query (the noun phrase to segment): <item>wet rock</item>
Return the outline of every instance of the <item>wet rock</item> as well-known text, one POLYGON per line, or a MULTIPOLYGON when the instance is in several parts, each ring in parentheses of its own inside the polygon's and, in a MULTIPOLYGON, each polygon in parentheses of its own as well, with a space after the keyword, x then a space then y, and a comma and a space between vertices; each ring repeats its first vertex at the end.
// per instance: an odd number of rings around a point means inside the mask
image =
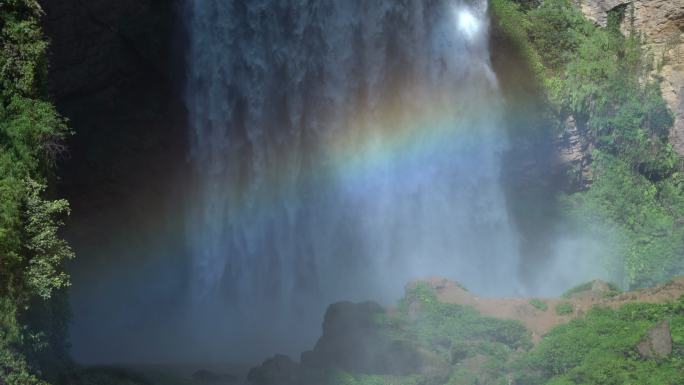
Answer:
POLYGON ((301 370, 300 365, 293 361, 287 356, 278 354, 271 358, 266 360, 261 366, 253 368, 248 372, 247 379, 248 383, 254 385, 300 385, 299 380, 301 370))
POLYGON ((648 332, 646 336, 641 340, 637 346, 637 350, 642 358, 646 358, 648 359, 669 356, 672 352, 672 338, 669 325, 669 321, 665 320, 652 327, 648 332))
POLYGON ((393 339, 377 320, 386 312, 380 305, 370 302, 356 304, 349 302, 340 302, 330 306, 326 312, 323 328, 323 334, 312 351, 303 353, 301 360, 303 367, 320 370, 325 369, 337 369, 355 373, 401 376, 420 373, 427 377, 441 380, 448 376, 449 366, 447 362, 436 354, 421 349, 406 341, 393 339))
POLYGON ((383 335, 376 321, 385 311, 381 306, 373 302, 354 303, 348 302, 339 302, 330 306, 326 312, 323 325, 323 333, 312 351, 302 354, 302 365, 319 369, 339 369, 355 373, 392 374, 405 374, 414 372, 418 369, 408 361, 415 361, 415 355, 408 346, 399 342, 394 342, 389 338, 383 335))
POLYGON ((202 369, 197 371, 192 374, 192 379, 196 381, 201 383, 212 384, 219 384, 234 383, 238 380, 235 376, 228 374, 223 374, 215 373, 206 369, 202 369))
POLYGON ((593 143, 591 143, 590 138, 584 125, 577 122, 574 116, 570 116, 565 119, 563 133, 556 139, 559 155, 558 159, 563 167, 567 169, 569 174, 573 176, 571 183, 571 190, 582 190, 590 184, 592 179, 590 164, 592 160, 591 153, 593 150, 593 143))

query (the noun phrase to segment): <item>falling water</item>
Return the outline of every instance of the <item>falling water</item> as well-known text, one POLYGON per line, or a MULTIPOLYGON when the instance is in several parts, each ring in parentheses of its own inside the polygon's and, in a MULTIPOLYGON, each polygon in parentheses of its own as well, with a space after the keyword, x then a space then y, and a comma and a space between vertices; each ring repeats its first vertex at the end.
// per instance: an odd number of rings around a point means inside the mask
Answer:
POLYGON ((499 181, 500 155, 507 147, 496 80, 489 63, 487 6, 484 0, 385 1, 247 0, 188 0, 189 59, 186 97, 191 129, 191 159, 196 178, 187 221, 192 270, 191 287, 194 313, 208 316, 207 333, 222 344, 268 350, 279 349, 317 334, 323 308, 329 302, 342 299, 395 299, 409 279, 427 275, 446 276, 460 281, 473 290, 486 294, 516 291, 517 247, 499 181))

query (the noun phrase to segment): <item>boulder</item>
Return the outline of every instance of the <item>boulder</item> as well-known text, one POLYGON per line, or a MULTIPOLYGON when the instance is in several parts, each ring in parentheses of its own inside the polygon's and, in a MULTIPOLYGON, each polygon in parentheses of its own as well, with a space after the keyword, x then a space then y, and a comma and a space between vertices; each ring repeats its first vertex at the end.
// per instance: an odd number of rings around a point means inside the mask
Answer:
POLYGON ((323 325, 323 334, 316 344, 313 350, 302 354, 302 365, 312 368, 321 369, 339 369, 354 373, 381 374, 394 374, 401 375, 411 373, 417 370, 414 363, 416 359, 415 355, 409 346, 398 341, 393 341, 381 332, 381 328, 376 321, 385 311, 381 306, 373 302, 354 303, 348 302, 339 302, 329 306, 326 312, 323 325))
POLYGON ((643 359, 644 358, 649 359, 669 356, 672 352, 673 343, 668 320, 664 320, 653 327, 648 331, 645 337, 641 340, 637 346, 637 350, 643 359))
POLYGON ((253 368, 248 372, 247 379, 248 383, 254 385, 300 385, 299 381, 300 371, 300 365, 293 361, 287 356, 278 354, 273 357, 265 361, 261 366, 253 368))
POLYGON ((326 313, 323 326, 323 334, 316 344, 313 350, 302 354, 301 360, 303 368, 316 370, 337 369, 352 373, 401 376, 421 373, 428 378, 443 380, 448 379, 449 367, 447 362, 436 354, 422 349, 406 341, 393 338, 378 320, 385 312, 381 306, 373 302, 365 302, 356 304, 349 302, 339 302, 330 306, 326 313))
POLYGON ((192 379, 197 382, 209 384, 219 384, 234 383, 238 380, 235 376, 228 374, 221 374, 217 373, 204 369, 200 369, 192 374, 192 379))

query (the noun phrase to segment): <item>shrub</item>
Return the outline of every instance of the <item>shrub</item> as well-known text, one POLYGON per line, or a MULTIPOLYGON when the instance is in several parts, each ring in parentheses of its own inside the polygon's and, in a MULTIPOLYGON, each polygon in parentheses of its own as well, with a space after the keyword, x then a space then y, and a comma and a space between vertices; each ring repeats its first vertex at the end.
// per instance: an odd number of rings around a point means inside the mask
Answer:
POLYGON ((62 217, 68 213, 68 204, 62 200, 46 199, 45 186, 50 178, 55 159, 64 149, 62 141, 69 132, 63 119, 47 99, 45 83, 47 66, 46 52, 47 45, 40 28, 41 8, 36 0, 11 0, 0 2, 0 384, 15 385, 45 384, 36 373, 44 378, 56 361, 65 362, 65 356, 46 357, 47 352, 65 354, 65 343, 67 310, 62 289, 68 285, 68 277, 63 268, 63 261, 74 256, 67 244, 58 236, 62 217))
POLYGON ((675 384, 684 383, 684 358, 682 349, 684 340, 684 315, 679 310, 684 299, 680 298, 677 302, 661 304, 631 303, 616 310, 598 307, 592 309, 583 317, 574 319, 567 324, 558 326, 548 333, 535 349, 520 359, 516 378, 526 384, 588 384, 593 385, 616 384, 675 384), (636 346, 648 329, 664 319, 669 319, 675 347, 673 355, 670 359, 659 361, 641 359, 636 351, 636 346))
POLYGON ((570 298, 572 295, 590 290, 592 286, 592 282, 590 281, 573 287, 562 294, 563 299, 564 298, 570 298))
POLYGON ((573 313, 574 309, 573 305, 572 304, 568 302, 564 302, 557 305, 556 304, 555 310, 556 314, 561 315, 567 315, 573 313))
POLYGON ((531 305, 537 309, 542 311, 546 311, 548 309, 548 305, 543 301, 535 298, 535 299, 530 300, 530 305, 531 305))

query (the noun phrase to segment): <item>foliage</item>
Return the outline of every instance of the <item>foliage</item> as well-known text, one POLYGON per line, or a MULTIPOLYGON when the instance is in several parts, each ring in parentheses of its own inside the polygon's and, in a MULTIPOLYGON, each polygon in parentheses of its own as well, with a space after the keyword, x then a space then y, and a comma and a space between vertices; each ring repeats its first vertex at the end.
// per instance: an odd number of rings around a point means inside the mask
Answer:
POLYGON ((418 385, 422 384, 420 376, 407 376, 403 377, 374 375, 356 374, 349 373, 342 371, 335 371, 330 374, 325 383, 328 385, 418 385))
POLYGON ((44 385, 44 383, 31 373, 29 366, 21 352, 24 336, 22 332, 21 327, 16 321, 17 311, 15 304, 6 297, 0 297, 0 381, 8 385, 44 385))
POLYGON ((69 213, 69 206, 65 200, 45 201, 40 196, 45 187, 30 179, 27 184, 28 188, 25 213, 26 214, 24 232, 28 237, 24 245, 25 249, 33 256, 25 270, 25 277, 27 285, 32 293, 44 299, 49 299, 54 289, 59 289, 69 285, 69 279, 66 273, 61 269, 62 261, 73 258, 73 253, 66 242, 58 236, 57 232, 63 223, 56 217, 69 213))
POLYGON ((543 301, 536 298, 529 301, 530 305, 531 305, 537 309, 543 311, 549 310, 548 309, 548 305, 543 301))
MULTIPOLYGON (((625 304, 617 310, 601 307, 593 307, 586 314, 554 328, 534 347, 529 343, 529 334, 523 330, 511 332, 507 321, 495 320, 480 315, 472 308, 440 302, 429 285, 419 284, 407 292, 396 313, 387 313, 392 320, 379 319, 384 330, 408 343, 449 357, 451 372, 447 385, 498 384, 538 385, 545 384, 585 385, 624 384, 684 384, 684 296, 673 302, 659 304, 634 302, 625 304), (673 343, 672 356, 655 359, 643 359, 635 348, 650 328, 664 320, 669 320, 673 343), (501 339, 501 334, 516 337, 501 339), (490 327, 477 326, 477 322, 490 327)), ((332 371, 323 383, 337 385, 413 385, 430 383, 425 376, 417 374, 403 377, 332 371)), ((570 303, 562 303, 557 308, 562 313, 573 313, 570 303)), ((587 284, 580 286, 586 290, 587 284)))
POLYGON ((517 376, 519 384, 675 384, 684 383, 684 306, 684 296, 675 303, 660 304, 632 303, 623 306, 618 310, 596 307, 589 311, 585 317, 574 319, 570 323, 556 327, 544 338, 536 348, 520 360, 517 376), (642 359, 636 350, 636 346, 650 328, 664 319, 670 320, 671 328, 674 344, 673 356, 659 360, 642 359))
POLYGON ((564 303, 557 304, 555 308, 555 310, 556 314, 561 315, 565 315, 572 314, 574 310, 573 306, 571 303, 567 302, 562 302, 564 303))
POLYGON ((558 70, 571 61, 581 42, 591 29, 591 24, 583 16, 576 6, 568 0, 545 1, 538 7, 533 9, 527 14, 528 20, 528 39, 538 53, 544 66, 552 70, 558 70))
POLYGON ((531 26, 529 20, 521 11, 521 4, 515 3, 508 0, 491 0, 490 4, 492 16, 495 22, 493 26, 501 32, 498 32, 508 37, 528 62, 533 72, 540 77, 543 71, 543 67, 539 55, 528 39, 527 32, 531 26))
POLYGON ((68 204, 62 200, 51 201, 45 198, 47 181, 55 159, 64 149, 63 140, 69 133, 64 120, 46 98, 45 83, 47 64, 45 53, 47 42, 43 39, 39 23, 41 10, 36 0, 7 0, 0 3, 0 306, 0 383, 11 385, 26 385, 43 383, 35 374, 48 371, 45 352, 65 354, 66 317, 68 313, 64 289, 68 284, 68 278, 62 267, 63 261, 74 256, 72 251, 58 235, 63 216, 68 214, 68 204))
POLYGON ((591 281, 573 287, 564 292, 562 295, 563 298, 569 298, 573 295, 579 293, 585 292, 591 290, 592 286, 592 282, 591 281))
MULTIPOLYGON (((426 346, 432 346, 440 340, 448 340, 451 346, 477 341, 485 341, 509 350, 514 350, 520 348, 526 349, 531 347, 529 332, 518 322, 482 316, 472 307, 441 302, 437 298, 433 290, 425 284, 421 283, 407 293, 399 305, 400 312, 397 316, 402 317, 407 326, 411 338, 415 338, 420 343, 426 346), (413 315, 409 317, 409 306, 420 309, 413 315)), ((477 349, 487 349, 480 345, 477 349)))
POLYGON ((498 378, 507 370, 507 366, 517 352, 532 348, 530 332, 519 321, 497 319, 480 315, 473 307, 441 302, 436 296, 434 290, 424 283, 420 283, 407 292, 406 296, 400 301, 397 313, 389 313, 379 320, 392 337, 437 354, 454 366, 457 372, 452 373, 450 383, 457 384, 456 378, 469 375, 491 379, 498 378), (458 364, 476 356, 484 358, 484 363, 479 373, 464 369, 458 364))
MULTIPOLYGON (((562 298, 571 298, 573 295, 588 291, 592 289, 594 281, 590 281, 576 286, 569 289, 562 294, 562 298)), ((608 291, 603 295, 606 297, 612 297, 620 293, 621 293, 621 289, 615 284, 611 283, 607 283, 608 291)))
POLYGON ((655 183, 631 169, 617 157, 596 151, 594 166, 595 182, 589 190, 566 198, 567 210, 575 213, 577 222, 585 224, 592 222, 619 229, 622 236, 618 245, 623 269, 622 274, 622 285, 628 287, 644 287, 660 282, 680 273, 684 267, 684 261, 681 257, 684 246, 684 230, 677 221, 681 206, 682 192, 675 184, 679 176, 655 183))
POLYGON ((40 94, 46 72, 47 64, 45 54, 47 43, 42 37, 42 33, 39 26, 39 19, 41 12, 38 2, 34 0, 5 0, 0 5, 0 18, 4 24, 0 33, 2 44, 0 48, 0 88, 5 99, 12 95, 31 96, 40 94))
POLYGON ((630 288, 646 286, 684 272, 684 231, 681 226, 684 213, 684 186, 679 168, 682 162, 667 140, 673 120, 654 77, 652 59, 642 50, 643 38, 633 30, 624 37, 619 26, 629 15, 630 7, 622 7, 610 12, 607 28, 601 28, 588 21, 572 0, 546 0, 535 6, 520 8, 517 1, 499 0, 492 2, 492 14, 498 29, 513 39, 533 67, 541 79, 549 108, 554 113, 556 122, 550 126, 563 129, 566 118, 572 116, 589 147, 593 148, 590 187, 585 191, 576 192, 560 199, 565 220, 577 231, 589 234, 606 234, 615 239, 611 252, 605 253, 600 264, 607 266, 621 286, 630 288))

